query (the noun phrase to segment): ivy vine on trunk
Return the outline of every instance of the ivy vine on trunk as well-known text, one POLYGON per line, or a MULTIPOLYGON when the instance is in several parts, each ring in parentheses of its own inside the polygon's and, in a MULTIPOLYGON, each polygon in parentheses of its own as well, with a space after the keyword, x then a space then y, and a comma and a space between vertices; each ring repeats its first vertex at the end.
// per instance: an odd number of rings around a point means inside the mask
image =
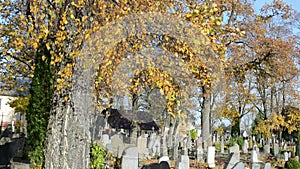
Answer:
POLYGON ((26 118, 28 122, 28 136, 26 148, 30 162, 37 167, 41 167, 44 161, 44 156, 45 142, 48 122, 51 105, 52 91, 53 93, 52 82, 52 77, 51 68, 50 64, 51 56, 45 45, 42 45, 36 54, 36 66, 34 71, 34 75, 31 86, 30 91, 31 96, 29 102, 26 114, 26 118))

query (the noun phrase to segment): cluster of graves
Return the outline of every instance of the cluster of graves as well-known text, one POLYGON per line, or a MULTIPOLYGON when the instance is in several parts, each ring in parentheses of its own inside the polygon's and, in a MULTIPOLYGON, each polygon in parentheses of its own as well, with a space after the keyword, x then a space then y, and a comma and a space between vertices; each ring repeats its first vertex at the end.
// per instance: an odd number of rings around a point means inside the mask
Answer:
POLYGON ((24 133, 20 133, 16 134, 14 133, 12 128, 10 127, 7 128, 3 131, 5 132, 0 133, 0 168, 10 168, 12 159, 15 158, 24 156, 23 155, 23 149, 25 145, 26 138, 24 133))
POLYGON ((191 160, 203 161, 207 164, 209 168, 219 168, 218 164, 216 164, 217 158, 221 156, 227 159, 223 167, 225 169, 243 169, 247 168, 258 169, 269 169, 274 168, 267 157, 275 159, 282 159, 282 161, 288 161, 288 159, 293 157, 292 152, 296 152, 296 146, 290 146, 286 143, 280 143, 275 139, 264 140, 260 138, 258 142, 253 138, 248 136, 244 138, 244 143, 241 147, 237 144, 227 148, 226 148, 229 142, 227 135, 212 137, 213 145, 220 142, 220 148, 217 150, 215 146, 207 146, 207 144, 200 135, 196 140, 192 140, 189 136, 176 135, 168 135, 168 132, 159 132, 153 129, 142 132, 132 131, 131 135, 123 129, 118 130, 111 128, 107 122, 105 122, 106 125, 100 127, 96 133, 100 142, 111 152, 113 156, 121 159, 122 169, 134 169, 147 168, 142 166, 141 161, 149 159, 159 159, 159 162, 164 161, 168 162, 169 165, 171 161, 175 161, 174 167, 177 169, 189 169, 191 160), (266 159, 263 161, 260 159, 266 159))

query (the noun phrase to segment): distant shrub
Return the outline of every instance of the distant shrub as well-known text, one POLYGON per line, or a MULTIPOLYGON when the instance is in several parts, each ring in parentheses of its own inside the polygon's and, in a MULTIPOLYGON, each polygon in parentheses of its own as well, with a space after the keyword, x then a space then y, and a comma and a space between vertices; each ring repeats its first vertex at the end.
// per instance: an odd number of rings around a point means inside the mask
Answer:
POLYGON ((300 169, 300 164, 298 160, 291 158, 285 163, 285 164, 284 168, 287 169, 300 169))
POLYGON ((244 143, 243 137, 239 137, 235 138, 231 137, 229 143, 228 147, 229 145, 229 147, 234 146, 235 142, 236 143, 238 144, 240 149, 242 149, 242 147, 244 143))
POLYGON ((221 150, 221 146, 220 142, 216 142, 215 144, 216 150, 220 151, 221 150))
POLYGON ((192 129, 191 131, 190 129, 190 136, 192 140, 196 140, 196 139, 198 135, 197 130, 196 129, 192 129))

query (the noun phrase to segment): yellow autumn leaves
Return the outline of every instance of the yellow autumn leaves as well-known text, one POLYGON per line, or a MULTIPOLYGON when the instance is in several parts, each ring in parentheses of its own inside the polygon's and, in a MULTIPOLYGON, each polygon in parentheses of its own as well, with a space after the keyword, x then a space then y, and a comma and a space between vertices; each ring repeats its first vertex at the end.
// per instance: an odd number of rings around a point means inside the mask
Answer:
POLYGON ((300 111, 298 110, 293 110, 295 111, 290 111, 286 114, 285 115, 273 113, 271 116, 271 118, 267 120, 263 120, 259 122, 255 129, 255 130, 260 132, 263 136, 270 138, 273 130, 277 130, 277 131, 283 128, 287 129, 288 133, 290 134, 294 131, 298 130, 299 129, 300 119, 300 111))

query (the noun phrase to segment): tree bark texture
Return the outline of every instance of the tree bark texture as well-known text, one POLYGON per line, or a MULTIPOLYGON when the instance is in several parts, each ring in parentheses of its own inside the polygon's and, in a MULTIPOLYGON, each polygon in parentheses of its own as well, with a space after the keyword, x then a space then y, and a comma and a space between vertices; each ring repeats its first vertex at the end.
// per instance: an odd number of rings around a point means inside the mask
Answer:
POLYGON ((73 87, 63 95, 60 91, 55 91, 51 113, 49 121, 47 142, 45 156, 45 169, 89 169, 89 158, 91 138, 90 125, 90 118, 92 113, 95 109, 95 97, 93 96, 94 86, 94 82, 93 78, 94 70, 91 65, 87 70, 84 59, 76 59, 77 63, 74 69, 72 80, 73 87), (65 95, 69 97, 69 101, 65 102, 64 99, 65 95))
MULTIPOLYGON (((205 98, 204 96, 203 99, 202 110, 201 121, 203 144, 204 142, 206 143, 205 146, 209 146, 211 145, 210 132, 210 96, 209 94, 205 94, 205 98)), ((207 150, 207 147, 204 147, 205 150, 207 150)))

